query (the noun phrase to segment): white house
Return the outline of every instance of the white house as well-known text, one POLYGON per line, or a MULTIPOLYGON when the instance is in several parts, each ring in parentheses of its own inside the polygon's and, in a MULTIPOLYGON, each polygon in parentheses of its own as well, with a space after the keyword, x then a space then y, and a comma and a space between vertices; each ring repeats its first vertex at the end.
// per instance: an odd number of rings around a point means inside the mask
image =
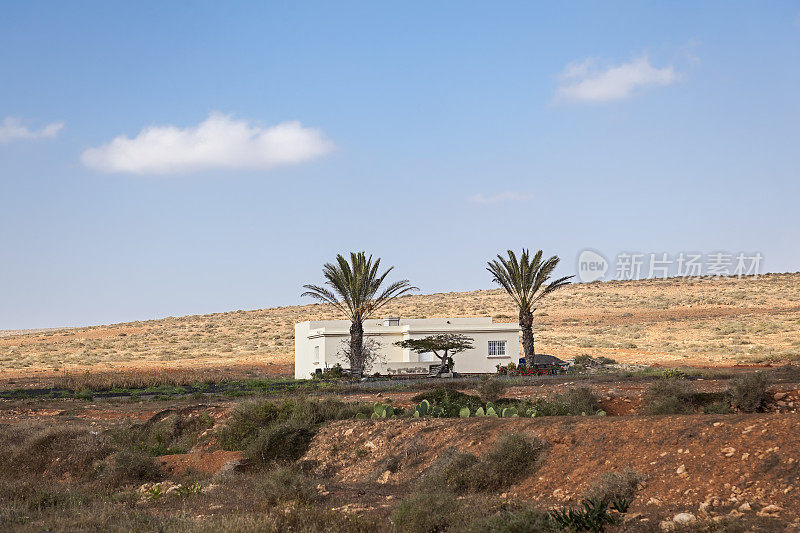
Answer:
MULTIPOLYGON (((377 342, 380 356, 370 369, 369 373, 394 374, 412 374, 427 373, 431 365, 437 364, 440 360, 432 354, 417 354, 408 349, 399 348, 394 343, 402 340, 422 338, 431 335, 446 333, 462 334, 472 338, 474 348, 458 354, 454 358, 454 370, 460 373, 495 373, 497 364, 506 365, 511 362, 518 363, 519 355, 519 325, 510 323, 493 323, 491 317, 468 318, 403 319, 399 318, 371 319, 364 323, 365 340, 373 339, 377 342)), ((308 321, 295 324, 295 379, 306 379, 316 370, 333 367, 337 362, 347 369, 348 363, 341 355, 345 343, 349 342, 350 321, 344 320, 329 320, 325 321, 308 321)))

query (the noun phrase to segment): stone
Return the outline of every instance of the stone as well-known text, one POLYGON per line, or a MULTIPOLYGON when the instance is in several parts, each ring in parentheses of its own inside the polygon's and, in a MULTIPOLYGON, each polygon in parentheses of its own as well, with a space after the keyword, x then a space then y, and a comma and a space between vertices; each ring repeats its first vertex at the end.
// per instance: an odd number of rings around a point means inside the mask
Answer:
POLYGON ((735 448, 731 447, 726 447, 721 450, 723 454, 727 457, 732 457, 736 451, 735 448))
POLYGON ((781 511, 781 508, 776 505, 772 504, 765 507, 761 509, 761 513, 772 514, 777 513, 781 511))
POLYGON ((744 502, 738 507, 738 511, 742 512, 746 512, 751 510, 751 507, 749 503, 748 502, 744 502))
POLYGON ((685 473, 686 471, 685 465, 683 464, 681 464, 676 470, 676 474, 680 475, 685 473))
POLYGON ((779 401, 784 399, 787 395, 787 393, 783 392, 777 392, 773 395, 773 399, 776 401, 779 401))
POLYGON ((685 512, 676 514, 673 518, 673 522, 679 524, 688 524, 696 520, 695 514, 685 512))
POLYGON ((671 521, 664 521, 660 522, 659 526, 662 531, 674 531, 676 527, 675 523, 671 521))

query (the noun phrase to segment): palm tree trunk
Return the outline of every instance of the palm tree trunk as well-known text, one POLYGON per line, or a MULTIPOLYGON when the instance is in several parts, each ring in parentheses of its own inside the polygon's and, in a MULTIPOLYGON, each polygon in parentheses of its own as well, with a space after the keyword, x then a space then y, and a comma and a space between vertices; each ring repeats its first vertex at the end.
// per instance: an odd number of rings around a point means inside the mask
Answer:
POLYGON ((364 336, 363 325, 361 322, 352 322, 350 329, 350 357, 351 373, 360 378, 363 374, 364 367, 363 346, 363 334, 364 336))
POLYGON ((528 364, 532 364, 534 355, 535 355, 533 329, 533 316, 531 311, 527 309, 520 309, 519 318, 519 324, 522 331, 523 340, 522 340, 524 355, 528 364))

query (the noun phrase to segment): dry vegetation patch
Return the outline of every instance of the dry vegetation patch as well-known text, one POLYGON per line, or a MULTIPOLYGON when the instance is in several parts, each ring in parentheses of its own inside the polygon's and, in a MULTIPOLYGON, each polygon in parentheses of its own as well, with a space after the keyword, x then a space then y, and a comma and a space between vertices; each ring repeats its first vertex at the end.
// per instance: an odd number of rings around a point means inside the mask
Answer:
MULTIPOLYGON (((764 275, 757 278, 679 279, 575 284, 558 291, 542 302, 534 317, 538 350, 567 358, 586 353, 626 362, 673 364, 730 364, 743 361, 780 361, 800 359, 800 273, 764 275)), ((262 365, 262 372, 291 373, 294 324, 301 321, 339 318, 329 306, 316 304, 182 317, 114 325, 29 332, 6 332, 0 336, 0 369, 24 373, 39 369, 107 368, 121 365, 126 368, 245 364, 262 365)), ((506 294, 499 290, 482 290, 469 292, 406 296, 385 307, 384 314, 414 318, 460 316, 493 316, 496 321, 513 323, 517 314, 506 294)))

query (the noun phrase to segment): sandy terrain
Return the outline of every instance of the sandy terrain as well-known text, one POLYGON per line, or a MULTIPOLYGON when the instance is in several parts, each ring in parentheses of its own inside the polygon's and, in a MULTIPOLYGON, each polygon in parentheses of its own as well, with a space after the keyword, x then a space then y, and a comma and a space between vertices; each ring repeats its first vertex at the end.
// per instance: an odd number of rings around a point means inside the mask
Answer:
MULTIPOLYGON (((577 284, 551 295, 535 312, 537 350, 566 358, 580 354, 603 355, 621 362, 673 365, 729 365, 744 362, 794 361, 800 359, 800 272, 739 279, 655 280, 577 284)), ((293 359, 293 324, 304 320, 338 318, 330 307, 318 304, 192 316, 94 327, 0 333, 0 370, 6 377, 74 370, 225 366, 241 364, 276 365, 275 370, 288 371, 293 359)), ((403 297, 384 310, 382 314, 414 318, 456 316, 491 316, 502 322, 515 321, 516 313, 509 298, 500 290, 482 290, 462 293, 444 293, 403 297)))

